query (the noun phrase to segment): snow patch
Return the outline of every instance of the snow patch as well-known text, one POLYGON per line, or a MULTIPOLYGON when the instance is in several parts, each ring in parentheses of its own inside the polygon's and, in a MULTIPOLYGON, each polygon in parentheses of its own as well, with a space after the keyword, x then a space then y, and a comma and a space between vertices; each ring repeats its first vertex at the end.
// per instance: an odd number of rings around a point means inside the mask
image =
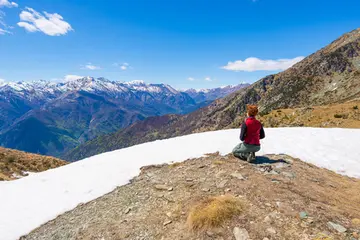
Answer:
MULTIPOLYGON (((146 143, 94 156, 65 166, 39 173, 33 174, 15 181, 0 182, 0 211, 1 215, 0 222, 0 233, 1 239, 8 240, 16 239, 61 214, 74 208, 79 204, 88 202, 110 192, 119 186, 126 184, 134 177, 140 173, 140 167, 147 165, 183 161, 190 158, 200 157, 207 153, 212 153, 218 151, 222 154, 229 154, 235 145, 239 143, 239 129, 217 131, 201 133, 146 143)), ((262 148, 258 155, 269 154, 287 154, 318 166, 326 168, 348 176, 360 178, 360 149, 357 145, 360 141, 360 129, 334 129, 312 128, 277 128, 273 129, 265 129, 267 137, 262 141, 262 148)))

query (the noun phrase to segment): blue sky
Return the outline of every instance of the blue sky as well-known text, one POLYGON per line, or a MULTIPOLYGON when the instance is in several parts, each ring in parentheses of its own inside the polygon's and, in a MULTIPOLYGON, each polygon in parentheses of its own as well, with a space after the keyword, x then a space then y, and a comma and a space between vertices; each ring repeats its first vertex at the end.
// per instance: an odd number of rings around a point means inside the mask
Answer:
POLYGON ((71 75, 103 77, 113 80, 129 81, 139 79, 153 83, 164 82, 179 88, 207 88, 243 82, 251 83, 264 76, 284 69, 300 59, 296 57, 306 56, 326 45, 344 33, 360 27, 360 0, 286 0, 118 0, 0 0, 0 78, 9 81, 26 81, 40 79, 59 80, 71 75), (288 59, 279 62, 278 59, 288 59))

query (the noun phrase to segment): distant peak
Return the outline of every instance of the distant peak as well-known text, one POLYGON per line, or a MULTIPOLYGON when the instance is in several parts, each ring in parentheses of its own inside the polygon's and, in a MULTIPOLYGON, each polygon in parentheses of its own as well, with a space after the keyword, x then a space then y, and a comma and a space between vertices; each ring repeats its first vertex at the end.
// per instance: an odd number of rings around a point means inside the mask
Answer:
POLYGON ((133 81, 126 82, 123 84, 132 85, 145 85, 146 84, 145 81, 141 80, 131 80, 133 81))

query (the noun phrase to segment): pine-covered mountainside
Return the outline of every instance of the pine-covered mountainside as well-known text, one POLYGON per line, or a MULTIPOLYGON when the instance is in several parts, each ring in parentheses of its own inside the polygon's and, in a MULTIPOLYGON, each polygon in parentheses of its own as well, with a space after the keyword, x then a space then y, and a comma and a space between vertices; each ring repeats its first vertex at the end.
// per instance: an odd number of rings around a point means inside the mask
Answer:
POLYGON ((244 113, 247 104, 256 103, 260 106, 261 115, 265 115, 275 109, 281 109, 320 106, 331 104, 339 104, 360 98, 360 28, 345 34, 330 44, 281 73, 270 75, 261 79, 250 86, 217 100, 205 107, 186 115, 169 115, 158 117, 153 117, 146 119, 114 133, 96 138, 66 153, 62 158, 73 161, 97 154, 145 142, 198 132, 230 128, 239 126, 241 119, 240 115, 244 113))

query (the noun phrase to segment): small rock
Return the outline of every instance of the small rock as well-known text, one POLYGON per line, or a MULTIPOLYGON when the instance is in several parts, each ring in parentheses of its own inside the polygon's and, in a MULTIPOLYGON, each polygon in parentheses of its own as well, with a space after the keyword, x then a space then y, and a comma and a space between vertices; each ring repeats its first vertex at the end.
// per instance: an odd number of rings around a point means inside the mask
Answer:
POLYGON ((217 172, 215 176, 217 177, 215 178, 219 178, 227 172, 223 170, 221 170, 217 172))
POLYGON ((277 201, 276 203, 277 207, 280 207, 281 206, 281 202, 277 201))
POLYGON ((284 175, 284 176, 292 179, 296 177, 296 175, 294 173, 290 172, 283 172, 280 174, 284 175))
POLYGON ((211 190, 208 188, 207 188, 200 189, 204 192, 209 192, 211 190))
POLYGON ((275 179, 270 180, 272 181, 270 182, 279 184, 281 182, 275 179))
POLYGON ((200 168, 205 168, 206 165, 200 165, 199 168, 202 169, 200 168))
POLYGON ((227 180, 225 180, 221 181, 221 182, 217 184, 217 188, 224 188, 227 183, 227 180))
POLYGON ((264 240, 268 240, 270 239, 266 237, 264 238, 262 239, 264 240))
POLYGON ((284 158, 284 162, 285 161, 289 164, 293 164, 294 160, 293 160, 289 158, 284 158))
POLYGON ((279 162, 275 164, 274 164, 276 169, 281 169, 282 168, 289 167, 289 164, 283 162, 279 162))
POLYGON ((190 178, 187 178, 186 181, 188 182, 192 182, 194 180, 190 178))
POLYGON ((309 215, 305 212, 303 211, 299 213, 299 217, 302 219, 306 219, 308 216, 309 215))
POLYGON ((155 187, 155 189, 159 190, 168 191, 172 191, 173 189, 173 187, 170 187, 166 185, 159 185, 161 184, 153 186, 155 187))
POLYGON ((240 180, 245 180, 245 179, 242 174, 238 173, 239 172, 235 172, 231 174, 231 176, 240 180))
POLYGON ((172 213, 170 212, 168 212, 166 213, 167 217, 171 218, 172 217, 172 213))
POLYGON ((246 229, 244 228, 240 228, 236 227, 233 229, 233 233, 236 240, 248 240, 250 237, 246 229))
POLYGON ((307 217, 305 222, 306 222, 307 225, 313 224, 314 223, 314 219, 311 217, 307 217))
POLYGON ((164 221, 163 226, 166 226, 172 223, 172 221, 170 220, 165 222, 164 221))
POLYGON ((279 173, 277 171, 273 170, 270 171, 266 172, 265 171, 264 175, 279 175, 279 173))
POLYGON ((231 192, 231 189, 227 188, 229 189, 225 189, 225 192, 231 192))
POLYGON ((268 223, 272 222, 271 221, 271 218, 268 216, 266 216, 263 221, 263 222, 268 223))
POLYGON ((269 203, 265 203, 265 206, 271 207, 271 204, 269 203))
POLYGON ((271 227, 266 229, 268 233, 269 232, 271 234, 276 234, 276 230, 273 228, 271 227))
POLYGON ((126 214, 128 214, 131 210, 130 206, 129 208, 128 208, 123 212, 126 214))
POLYGON ((347 231, 347 229, 341 225, 339 224, 337 224, 333 222, 328 222, 327 225, 329 228, 337 231, 340 233, 343 233, 347 231))
POLYGON ((215 233, 210 231, 206 231, 206 235, 210 237, 212 237, 216 234, 215 233))

